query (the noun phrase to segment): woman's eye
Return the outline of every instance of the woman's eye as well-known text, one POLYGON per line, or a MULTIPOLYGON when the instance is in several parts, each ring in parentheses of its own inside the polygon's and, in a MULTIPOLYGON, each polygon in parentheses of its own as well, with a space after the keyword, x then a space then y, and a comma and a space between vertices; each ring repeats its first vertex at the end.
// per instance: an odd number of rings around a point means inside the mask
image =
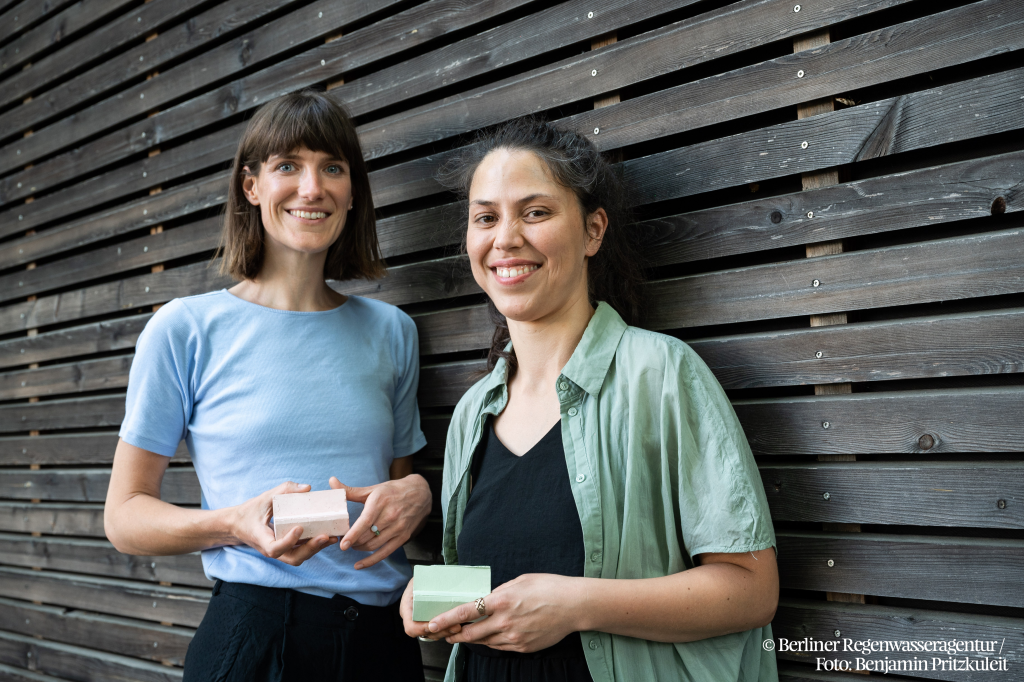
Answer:
POLYGON ((477 216, 476 221, 477 222, 486 224, 490 224, 496 220, 495 216, 487 214, 477 216))
POLYGON ((528 212, 528 217, 542 217, 547 215, 547 211, 539 209, 535 209, 528 212))
POLYGON ((285 172, 290 172, 294 169, 294 165, 290 163, 282 163, 276 168, 280 171, 285 172))
POLYGON ((336 164, 332 164, 327 167, 327 172, 333 174, 340 174, 344 171, 341 166, 336 164))

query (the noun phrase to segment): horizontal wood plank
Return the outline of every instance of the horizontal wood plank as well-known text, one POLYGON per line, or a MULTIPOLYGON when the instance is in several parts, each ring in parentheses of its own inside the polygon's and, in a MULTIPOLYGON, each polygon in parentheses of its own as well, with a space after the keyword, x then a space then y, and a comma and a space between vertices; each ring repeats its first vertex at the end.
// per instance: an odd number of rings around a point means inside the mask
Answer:
POLYGON ((17 634, 0 631, 0 662, 8 665, 21 666, 63 678, 95 680, 132 680, 138 682, 179 682, 183 671, 155 663, 113 654, 97 652, 86 648, 57 643, 17 634))
POLYGON ((1024 310, 1015 309, 820 327, 787 331, 737 335, 693 340, 689 344, 710 367, 723 387, 729 389, 792 385, 807 385, 1024 372, 1024 348, 1019 341, 1024 335, 1024 310))
POLYGON ((1017 567, 1024 558, 1024 540, 877 534, 873 533, 810 533, 786 532, 777 533, 781 587, 786 588, 932 600, 1017 607, 1024 605, 1024 578, 1017 567), (984 567, 984 580, 979 580, 978 567, 984 567))
POLYGON ((63 365, 53 365, 37 369, 32 369, 0 374, 0 399, 12 399, 121 388, 126 388, 132 356, 121 356, 98 359, 63 365))
MULTIPOLYGON (((913 662, 915 658, 926 660, 930 667, 924 671, 896 670, 896 674, 957 682, 981 682, 985 680, 1012 681, 1024 659, 1024 624, 1016 618, 836 602, 825 602, 795 599, 782 599, 772 623, 773 636, 778 640, 785 639, 798 643, 810 638, 831 644, 837 640, 838 655, 822 653, 787 652, 776 648, 778 659, 810 663, 813 667, 816 657, 854 661, 857 656, 884 663, 886 659, 913 662), (931 669, 931 656, 946 660, 950 654, 937 652, 889 651, 864 654, 842 650, 847 639, 853 642, 873 641, 890 642, 945 642, 951 639, 966 642, 995 642, 999 657, 1007 660, 1007 671, 960 671, 931 669)), ((972 653, 967 656, 976 660, 986 655, 972 653)))
POLYGON ((70 401, 64 400, 46 401, 35 403, 14 403, 0 406, 0 433, 61 428, 94 427, 106 426, 119 427, 124 416, 124 395, 85 398, 70 401))
POLYGON ((139 582, 46 571, 36 571, 10 567, 0 567, 0 596, 21 599, 156 622, 169 622, 190 627, 197 627, 206 609, 210 596, 210 589, 160 586, 139 582))
POLYGON ((194 633, 193 629, 176 626, 166 626, 128 619, 50 606, 37 605, 26 602, 0 598, 0 629, 57 642, 138 658, 170 663, 177 666, 183 666, 186 651, 194 633))
POLYGON ((69 327, 31 336, 17 337, 0 341, 0 368, 13 367, 83 355, 134 348, 138 337, 153 313, 132 316, 73 327, 69 327))
MULTIPOLYGON (((100 432, 78 433, 70 435, 52 435, 9 437, 0 438, 0 466, 12 466, 36 464, 45 465, 60 465, 111 464, 118 440, 118 431, 100 432)), ((171 461, 175 463, 190 461, 190 457, 183 440, 171 461)))
POLYGON ((774 520, 809 522, 1024 529, 1024 462, 857 462, 823 462, 783 465, 760 465, 759 470, 774 520))
POLYGON ((20 533, 39 533, 53 535, 91 537, 105 538, 102 504, 25 503, 0 501, 0 531, 20 533))
MULTIPOLYGON (((134 4, 133 0, 79 0, 62 11, 27 31, 12 42, 0 48, 0 73, 29 62, 39 54, 50 50, 61 42, 73 40, 100 21, 115 19, 117 14, 129 8, 134 4)), ((4 90, 9 86, 4 81, 4 90)))
MULTIPOLYGON (((103 502, 106 497, 110 474, 109 468, 82 468, 78 469, 48 469, 42 470, 0 469, 0 499, 17 500, 36 499, 51 502, 63 501, 76 502, 103 502)), ((200 505, 200 483, 192 467, 169 467, 164 474, 161 487, 161 499, 173 504, 200 505)))
POLYGON ((0 15, 0 44, 7 43, 16 35, 29 29, 47 17, 61 11, 77 0, 20 0, 0 15))
POLYGON ((137 78, 160 70, 175 60, 188 58, 205 48, 207 43, 221 39, 224 33, 236 32, 247 24, 256 24, 269 13, 297 4, 297 0, 249 0, 245 6, 241 0, 220 3, 196 16, 189 16, 209 5, 209 0, 177 0, 172 3, 149 3, 97 27, 81 39, 34 63, 29 70, 17 73, 5 81, 5 91, 0 97, 0 106, 34 94, 32 101, 0 115, 0 129, 18 131, 42 124, 137 78), (86 64, 96 61, 109 52, 116 52, 94 66, 53 88, 51 82, 86 64), (118 50, 144 36, 156 36, 125 51, 118 50))
POLYGON ((199 553, 171 556, 135 556, 119 553, 107 540, 73 539, 54 537, 34 537, 17 534, 0 533, 0 563, 12 566, 105 576, 150 582, 165 582, 180 585, 212 588, 213 582, 205 577, 199 553))
POLYGON ((770 455, 798 454, 941 453, 971 453, 1024 451, 1024 435, 1017 426, 1017 415, 1024 413, 1024 391, 1014 387, 1002 388, 968 388, 956 390, 931 390, 764 399, 734 401, 733 405, 755 454, 770 455))

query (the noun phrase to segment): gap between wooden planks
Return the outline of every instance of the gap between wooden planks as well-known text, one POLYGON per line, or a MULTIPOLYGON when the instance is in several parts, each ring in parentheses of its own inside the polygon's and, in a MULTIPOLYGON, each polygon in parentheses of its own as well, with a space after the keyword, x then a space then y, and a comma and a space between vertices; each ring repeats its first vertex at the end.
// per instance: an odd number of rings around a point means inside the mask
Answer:
MULTIPOLYGON (((802 178, 802 187, 805 191, 839 184, 840 180, 838 168, 817 173, 803 173, 802 178)), ((798 105, 797 110, 798 120, 834 111, 835 105, 832 96, 798 105)), ((830 29, 813 33, 794 39, 794 52, 800 52, 830 44, 830 29)), ((832 241, 809 244, 805 247, 806 257, 810 258, 843 253, 843 240, 832 241)), ((832 313, 827 315, 810 315, 810 327, 818 327, 848 323, 847 313, 832 313)), ((852 394, 852 383, 814 385, 815 395, 852 394)), ((826 592, 826 598, 830 601, 861 603, 866 603, 865 595, 831 592, 826 592)), ((823 523, 823 531, 861 532, 860 524, 842 523, 823 523)), ((856 461, 856 455, 818 455, 818 461, 856 461)))

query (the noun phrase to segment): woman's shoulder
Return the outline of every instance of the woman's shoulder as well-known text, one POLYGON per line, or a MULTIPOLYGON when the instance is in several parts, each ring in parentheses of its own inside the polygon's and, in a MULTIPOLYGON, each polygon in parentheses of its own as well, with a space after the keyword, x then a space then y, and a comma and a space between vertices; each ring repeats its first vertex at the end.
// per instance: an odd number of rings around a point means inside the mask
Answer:
POLYGON ((616 350, 616 362, 642 369, 679 369, 703 366, 703 362, 693 349, 683 341, 666 334, 631 326, 626 328, 616 350))
POLYGON ((377 324, 405 330, 410 329, 415 329, 415 324, 410 316, 395 305, 375 299, 349 295, 344 307, 349 308, 348 312, 359 317, 366 323, 377 324))

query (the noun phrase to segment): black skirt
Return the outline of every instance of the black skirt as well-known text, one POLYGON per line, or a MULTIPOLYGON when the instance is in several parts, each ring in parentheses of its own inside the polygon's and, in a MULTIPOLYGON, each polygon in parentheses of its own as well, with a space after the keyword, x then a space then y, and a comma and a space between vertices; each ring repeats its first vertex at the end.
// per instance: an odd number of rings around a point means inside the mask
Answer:
POLYGON ((397 603, 386 607, 368 606, 339 595, 329 599, 286 589, 217 581, 209 607, 187 651, 183 682, 297 682, 385 680, 423 682, 424 677, 418 641, 405 635, 397 603))
MULTIPOLYGON (((514 455, 499 440, 490 425, 474 457, 472 466, 473 484, 457 545, 459 563, 466 565, 489 565, 492 572, 492 589, 525 573, 546 573, 577 577, 583 576, 585 553, 582 526, 571 490, 559 422, 522 457, 514 455)), ((507 652, 473 644, 463 645, 466 650, 465 682, 592 682, 579 633, 573 632, 551 647, 532 653, 507 652)))

